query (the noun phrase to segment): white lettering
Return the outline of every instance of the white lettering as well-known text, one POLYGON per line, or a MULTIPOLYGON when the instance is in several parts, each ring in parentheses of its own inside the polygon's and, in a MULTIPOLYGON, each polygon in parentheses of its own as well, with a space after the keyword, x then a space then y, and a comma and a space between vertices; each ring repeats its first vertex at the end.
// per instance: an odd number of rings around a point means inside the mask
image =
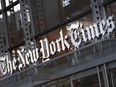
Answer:
POLYGON ((61 52, 60 44, 61 40, 62 39, 56 39, 57 49, 58 52, 61 52))
POLYGON ((24 49, 20 50, 22 51, 18 50, 17 49, 17 53, 18 53, 21 60, 24 66, 26 66, 25 63, 24 57, 23 56, 21 52, 21 51, 24 52, 24 49))
POLYGON ((39 58, 39 52, 37 47, 34 51, 33 49, 33 54, 34 62, 38 62, 37 61, 39 58))
POLYGON ((107 25, 109 29, 108 30, 108 34, 112 32, 114 29, 115 28, 115 24, 113 20, 113 16, 110 16, 107 21, 107 25))
POLYGON ((48 58, 52 55, 55 55, 56 52, 60 52, 65 50, 66 49, 70 49, 70 48, 72 44, 75 48, 79 48, 80 44, 86 42, 99 37, 102 35, 102 37, 107 34, 112 33, 115 28, 115 24, 113 20, 113 16, 111 16, 105 21, 106 20, 102 20, 102 21, 98 23, 94 23, 94 24, 89 26, 84 29, 83 24, 78 22, 76 22, 72 24, 70 24, 70 26, 65 27, 70 31, 70 35, 65 35, 63 34, 63 30, 60 31, 59 34, 60 37, 54 41, 52 41, 49 43, 47 38, 45 38, 39 41, 40 43, 40 51, 38 48, 34 49, 30 49, 26 50, 24 48, 20 50, 15 51, 18 53, 16 53, 13 51, 14 54, 11 61, 10 57, 9 59, 8 56, 9 56, 8 54, 4 55, 1 57, 0 58, 0 69, 2 74, 4 75, 8 74, 12 74, 13 72, 14 71, 18 69, 19 70, 21 70, 28 65, 32 64, 37 62, 39 58, 41 58, 43 63, 44 62, 50 60, 50 58, 48 58), (19 55, 16 57, 15 53, 19 55), (71 41, 70 43, 68 42, 71 41), (41 57, 40 55, 41 53, 41 57))
POLYGON ((41 46, 40 52, 42 52, 42 56, 43 54, 42 58, 49 58, 50 54, 48 44, 48 39, 46 37, 44 40, 40 40, 41 46))
POLYGON ((56 49, 55 42, 52 41, 50 44, 50 50, 52 55, 54 55, 56 53, 56 49))
POLYGON ((29 53, 26 53, 25 56, 25 60, 27 65, 31 64, 30 63, 29 57, 29 53))
POLYGON ((106 31, 105 29, 106 25, 105 27, 106 23, 104 20, 102 20, 99 25, 100 27, 100 31, 103 36, 104 36, 104 35, 106 31))

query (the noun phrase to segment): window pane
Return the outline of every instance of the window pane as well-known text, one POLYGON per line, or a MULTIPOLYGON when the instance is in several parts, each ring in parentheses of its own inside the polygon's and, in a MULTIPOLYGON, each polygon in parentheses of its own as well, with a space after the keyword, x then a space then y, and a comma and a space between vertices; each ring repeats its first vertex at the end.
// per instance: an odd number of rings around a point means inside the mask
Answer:
POLYGON ((83 0, 85 1, 79 0, 33 0, 35 1, 31 0, 31 6, 33 10, 32 11, 34 20, 35 28, 37 32, 37 33, 46 30, 44 29, 48 29, 48 28, 53 26, 61 22, 74 16, 84 11, 90 7, 90 0, 83 0))
POLYGON ((116 8, 116 2, 115 2, 113 3, 112 3, 106 6, 106 8, 107 12, 106 12, 108 16, 113 15, 114 16, 115 24, 116 22, 116 10, 113 8, 116 8))
MULTIPOLYGON (((10 46, 17 44, 23 41, 24 39, 23 28, 24 22, 22 16, 23 16, 21 12, 21 9, 20 4, 17 4, 17 5, 7 11, 7 19, 8 33, 9 40, 10 46)), ((30 20, 30 16, 28 6, 29 5, 25 5, 26 9, 25 12, 26 10, 26 14, 25 14, 27 18, 27 19, 24 20, 27 21, 27 25, 24 25, 30 28, 29 29, 31 28, 30 20)), ((30 32, 31 34, 31 29, 30 32)), ((25 3, 27 4, 27 2, 25 3)))
POLYGON ((85 11, 86 10, 90 7, 90 0, 62 0, 63 3, 67 3, 65 2, 69 1, 69 5, 67 5, 63 7, 65 18, 69 18, 78 14, 85 11))
POLYGON ((97 74, 93 75, 86 77, 80 79, 74 80, 73 85, 74 83, 74 87, 99 87, 99 82, 98 81, 97 74))
POLYGON ((116 87, 116 68, 109 70, 108 71, 108 78, 110 87, 116 87))
POLYGON ((18 0, 5 0, 6 7, 7 6, 8 6, 14 2, 18 0))
POLYGON ((8 34, 10 45, 13 45, 18 43, 22 41, 23 41, 23 36, 24 38, 23 34, 23 30, 22 27, 23 29, 22 22, 22 16, 20 10, 20 5, 19 4, 17 5, 13 8, 11 8, 8 12, 7 10, 7 14, 8 18, 7 16, 7 21, 8 25, 7 23, 8 27, 8 34))

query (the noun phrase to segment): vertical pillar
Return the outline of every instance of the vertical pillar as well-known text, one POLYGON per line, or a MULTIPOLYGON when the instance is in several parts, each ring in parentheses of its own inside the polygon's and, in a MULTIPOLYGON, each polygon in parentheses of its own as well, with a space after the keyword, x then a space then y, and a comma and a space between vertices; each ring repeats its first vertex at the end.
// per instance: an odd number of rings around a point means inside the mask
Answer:
POLYGON ((103 87, 101 85, 101 80, 99 71, 99 67, 97 66, 96 66, 98 78, 99 83, 99 87, 103 87))
MULTIPOLYGON (((39 28, 38 28, 40 32, 44 30, 45 30, 45 22, 43 10, 43 5, 42 7, 43 3, 42 5, 42 0, 35 0, 34 2, 36 2, 37 15, 38 17, 39 28)), ((30 12, 30 17, 32 18, 36 15, 32 13, 34 12, 32 10, 36 8, 33 8, 33 2, 32 0, 29 0, 29 4, 30 12)), ((35 28, 37 28, 36 26, 35 28)), ((33 20, 32 21, 33 23, 33 20)), ((34 32, 34 34, 35 34, 35 33, 34 32)))
POLYGON ((73 85, 73 80, 71 75, 70 78, 71 87, 75 87, 73 85))
POLYGON ((37 46, 37 40, 33 37, 36 35, 35 31, 34 20, 33 19, 34 15, 32 10, 33 10, 32 6, 31 5, 31 1, 34 2, 32 0, 28 0, 29 11, 31 23, 31 35, 33 39, 34 47, 35 49, 37 46))
POLYGON ((4 26, 3 21, 2 19, 3 19, 3 16, 2 18, 0 21, 0 57, 5 54, 6 48, 5 41, 4 43, 5 38, 4 29, 2 28, 4 28, 3 24, 4 26))
POLYGON ((31 37, 31 33, 29 27, 29 20, 28 19, 29 15, 27 15, 27 13, 29 9, 28 10, 28 5, 26 4, 26 0, 19 0, 20 4, 22 17, 23 25, 23 31, 24 37, 26 48, 27 50, 32 48, 32 45, 31 45, 33 42, 32 43, 33 39, 31 37))
POLYGON ((103 64, 102 67, 103 75, 105 86, 105 87, 109 87, 108 77, 107 74, 106 64, 103 64))
POLYGON ((101 4, 106 0, 100 0, 99 2, 101 3, 99 4, 100 6, 102 19, 106 19, 104 20, 108 19, 106 17, 105 7, 101 4))
POLYGON ((100 13, 101 15, 100 9, 99 0, 91 0, 91 4, 92 8, 93 16, 94 21, 97 23, 101 21, 101 17, 100 13))
MULTIPOLYGON (((4 11, 2 11, 3 18, 2 21, 2 25, 0 26, 1 28, 1 32, 0 30, 1 35, 0 36, 2 37, 1 40, 0 46, 1 44, 0 49, 1 47, 1 54, 5 55, 7 52, 9 59, 11 57, 10 52, 8 49, 9 47, 9 42, 8 33, 7 29, 8 31, 7 26, 7 18, 6 20, 7 16, 7 13, 4 11)), ((6 7, 5 4, 5 0, 1 0, 2 9, 4 9, 6 7)))
POLYGON ((116 87, 115 86, 114 84, 116 84, 114 82, 113 73, 111 69, 110 73, 112 85, 112 87, 116 87))
POLYGON ((36 0, 37 2, 38 11, 40 12, 38 12, 39 14, 38 13, 40 25, 40 30, 45 30, 45 23, 44 18, 43 14, 44 16, 42 5, 42 0, 36 0))

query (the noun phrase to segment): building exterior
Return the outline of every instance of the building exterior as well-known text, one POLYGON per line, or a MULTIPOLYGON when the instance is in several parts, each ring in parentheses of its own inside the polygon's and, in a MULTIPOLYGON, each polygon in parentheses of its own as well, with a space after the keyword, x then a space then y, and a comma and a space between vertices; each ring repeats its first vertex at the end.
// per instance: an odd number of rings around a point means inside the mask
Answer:
POLYGON ((0 87, 116 87, 116 0, 0 0, 0 87))

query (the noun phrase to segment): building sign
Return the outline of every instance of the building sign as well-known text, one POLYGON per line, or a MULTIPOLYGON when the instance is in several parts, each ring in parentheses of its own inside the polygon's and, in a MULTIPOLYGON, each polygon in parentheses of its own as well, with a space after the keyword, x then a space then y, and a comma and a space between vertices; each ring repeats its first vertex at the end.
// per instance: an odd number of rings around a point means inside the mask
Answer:
POLYGON ((70 34, 65 35, 63 34, 63 30, 61 29, 59 33, 59 35, 60 37, 55 40, 50 42, 50 44, 47 37, 43 39, 42 38, 39 42, 41 46, 42 47, 31 50, 30 49, 28 50, 23 49, 19 50, 16 51, 18 55, 18 57, 16 58, 12 58, 14 59, 10 60, 7 54, 1 57, 0 60, 0 69, 3 75, 10 74, 12 74, 16 69, 21 70, 27 66, 31 64, 32 64, 36 63, 39 59, 43 59, 42 60, 46 58, 47 58, 48 60, 51 55, 55 55, 55 53, 59 53, 67 49, 70 49, 73 44, 73 47, 77 49, 81 44, 82 43, 87 43, 85 42, 90 41, 101 36, 103 37, 104 36, 107 34, 108 35, 113 31, 115 27, 115 22, 114 24, 113 17, 111 16, 109 16, 107 20, 102 20, 102 21, 98 23, 93 23, 95 24, 88 26, 90 27, 83 28, 83 24, 79 22, 77 22, 73 23, 68 26, 66 26, 67 30, 70 31, 70 34), (71 43, 67 40, 70 39, 71 43), (41 57, 40 55, 41 53, 41 57))

